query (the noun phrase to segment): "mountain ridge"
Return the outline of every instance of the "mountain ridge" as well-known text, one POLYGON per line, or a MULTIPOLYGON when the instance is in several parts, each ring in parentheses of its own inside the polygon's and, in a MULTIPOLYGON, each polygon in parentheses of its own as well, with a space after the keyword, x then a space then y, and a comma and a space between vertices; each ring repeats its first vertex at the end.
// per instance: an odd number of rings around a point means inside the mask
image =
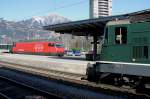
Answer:
POLYGON ((22 40, 35 39, 48 39, 53 37, 54 39, 56 36, 58 35, 56 35, 52 32, 43 30, 43 26, 62 23, 72 21, 58 14, 52 13, 51 14, 43 16, 35 16, 31 18, 24 20, 14 22, 16 21, 10 21, 3 18, 0 18, 0 43, 11 43, 15 41, 21 40, 24 39, 22 40))
POLYGON ((23 23, 28 25, 32 27, 43 26, 49 25, 62 23, 72 21, 64 17, 54 13, 51 13, 51 14, 43 16, 35 16, 29 19, 17 22, 18 23, 23 23))

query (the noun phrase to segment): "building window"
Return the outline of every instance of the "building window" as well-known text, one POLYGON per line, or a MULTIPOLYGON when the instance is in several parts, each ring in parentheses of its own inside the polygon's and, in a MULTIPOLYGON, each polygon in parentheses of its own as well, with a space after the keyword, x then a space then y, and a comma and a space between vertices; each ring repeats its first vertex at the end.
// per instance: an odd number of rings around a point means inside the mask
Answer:
POLYGON ((127 28, 125 27, 116 27, 115 30, 115 43, 118 44, 126 44, 127 42, 127 28))

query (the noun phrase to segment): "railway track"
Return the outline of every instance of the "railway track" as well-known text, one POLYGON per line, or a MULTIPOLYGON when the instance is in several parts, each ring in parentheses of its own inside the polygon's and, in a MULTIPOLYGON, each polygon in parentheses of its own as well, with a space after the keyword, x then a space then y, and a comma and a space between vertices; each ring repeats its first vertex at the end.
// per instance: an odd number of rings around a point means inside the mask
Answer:
POLYGON ((50 99, 48 98, 57 99, 61 99, 61 98, 53 94, 37 89, 32 87, 33 86, 26 85, 23 83, 17 82, 11 79, 1 76, 0 77, 0 99, 50 99))
POLYGON ((62 77, 63 78, 81 80, 81 79, 87 77, 84 75, 77 74, 66 72, 53 70, 51 69, 45 69, 40 67, 36 67, 32 66, 34 67, 23 65, 19 65, 14 63, 4 62, 0 61, 0 65, 1 65, 5 67, 18 70, 27 72, 35 74, 39 74, 43 76, 49 77, 50 76, 58 76, 59 74, 59 78, 62 77))
POLYGON ((11 99, 5 95, 1 93, 0 94, 0 98, 3 99, 11 99))
POLYGON ((58 71, 52 70, 48 70, 40 68, 31 67, 22 65, 22 66, 17 64, 4 62, 3 63, 1 62, 0 64, 4 66, 5 67, 21 71, 31 73, 33 74, 42 76, 47 77, 49 78, 64 81, 62 82, 66 84, 66 82, 70 84, 71 85, 79 86, 85 88, 85 87, 91 90, 91 89, 93 90, 100 91, 104 90, 103 91, 108 93, 111 94, 115 95, 120 94, 125 95, 129 95, 129 97, 133 97, 136 98, 134 97, 142 98, 140 97, 144 98, 142 97, 150 98, 150 96, 146 94, 141 93, 137 93, 135 89, 132 89, 124 87, 118 87, 111 85, 103 84, 99 84, 92 82, 90 82, 86 80, 82 80, 82 78, 86 78, 86 76, 85 75, 81 75, 77 74, 69 73, 58 71))

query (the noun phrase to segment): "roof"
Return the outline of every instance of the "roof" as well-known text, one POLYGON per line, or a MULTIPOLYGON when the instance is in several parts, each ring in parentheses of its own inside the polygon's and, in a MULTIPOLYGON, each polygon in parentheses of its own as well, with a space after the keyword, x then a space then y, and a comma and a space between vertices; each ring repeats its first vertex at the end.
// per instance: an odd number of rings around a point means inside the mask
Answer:
POLYGON ((44 29, 47 30, 58 32, 64 34, 62 33, 66 33, 79 36, 84 36, 96 34, 97 35, 102 35, 107 22, 110 21, 115 20, 128 19, 130 15, 131 16, 134 16, 140 14, 146 13, 150 13, 150 9, 146 9, 148 10, 144 10, 132 13, 120 15, 106 17, 102 17, 95 19, 91 19, 76 21, 65 23, 58 24, 46 26, 44 26, 44 29))
POLYGON ((150 13, 150 9, 147 9, 143 10, 131 13, 128 15, 135 15, 146 14, 150 13))

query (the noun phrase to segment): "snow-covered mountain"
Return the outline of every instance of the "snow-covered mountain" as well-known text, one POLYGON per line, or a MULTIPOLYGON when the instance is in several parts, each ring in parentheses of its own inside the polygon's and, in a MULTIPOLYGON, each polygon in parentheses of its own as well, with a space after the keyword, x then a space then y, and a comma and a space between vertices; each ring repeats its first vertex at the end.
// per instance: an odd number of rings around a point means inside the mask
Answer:
MULTIPOLYGON (((5 20, 2 18, 0 18, 0 42, 4 42, 4 43, 6 42, 7 44, 8 40, 7 40, 9 37, 9 42, 12 42, 12 39, 15 40, 34 38, 40 39, 41 38, 47 38, 49 37, 50 39, 51 35, 49 31, 47 31, 43 30, 43 26, 55 24, 64 23, 70 21, 69 19, 65 18, 64 17, 57 14, 50 14, 46 16, 39 16, 33 17, 29 19, 16 22, 12 21, 5 20)), ((53 36, 55 36, 54 34, 53 36)))
POLYGON ((49 25, 55 24, 62 23, 70 21, 69 19, 65 18, 64 17, 57 14, 51 13, 53 14, 50 14, 46 16, 36 16, 29 19, 18 22, 18 24, 27 25, 25 26, 32 27, 39 27, 49 25))

